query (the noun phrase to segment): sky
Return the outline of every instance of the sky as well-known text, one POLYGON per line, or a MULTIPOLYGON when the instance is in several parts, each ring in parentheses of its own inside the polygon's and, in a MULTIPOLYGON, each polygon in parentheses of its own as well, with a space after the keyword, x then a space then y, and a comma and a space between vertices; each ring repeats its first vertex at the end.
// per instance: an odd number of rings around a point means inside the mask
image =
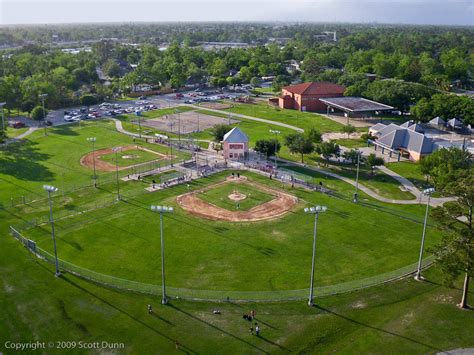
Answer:
POLYGON ((339 22, 372 23, 428 24, 451 25, 474 25, 474 0, 285 0, 136 0, 52 0, 0 0, 0 24, 78 23, 93 22, 123 22, 216 21, 245 21, 268 22, 275 21, 286 22, 339 22))

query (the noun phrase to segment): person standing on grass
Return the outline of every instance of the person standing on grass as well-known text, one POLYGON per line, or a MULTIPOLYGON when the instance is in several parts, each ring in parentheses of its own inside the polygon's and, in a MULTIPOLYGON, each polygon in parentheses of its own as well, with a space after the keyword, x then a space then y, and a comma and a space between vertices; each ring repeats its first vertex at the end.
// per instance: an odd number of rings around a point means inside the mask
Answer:
POLYGON ((147 308, 148 312, 148 314, 152 314, 153 312, 151 304, 148 304, 147 308))
POLYGON ((258 324, 259 323, 255 323, 255 332, 258 337, 260 333, 260 328, 258 324))

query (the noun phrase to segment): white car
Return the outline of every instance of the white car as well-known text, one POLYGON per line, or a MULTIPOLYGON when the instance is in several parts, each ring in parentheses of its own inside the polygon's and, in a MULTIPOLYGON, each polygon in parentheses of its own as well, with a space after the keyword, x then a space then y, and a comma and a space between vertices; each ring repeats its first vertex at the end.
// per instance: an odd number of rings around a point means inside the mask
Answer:
POLYGON ((72 117, 73 116, 67 115, 64 116, 64 121, 69 122, 70 122, 74 121, 72 117))

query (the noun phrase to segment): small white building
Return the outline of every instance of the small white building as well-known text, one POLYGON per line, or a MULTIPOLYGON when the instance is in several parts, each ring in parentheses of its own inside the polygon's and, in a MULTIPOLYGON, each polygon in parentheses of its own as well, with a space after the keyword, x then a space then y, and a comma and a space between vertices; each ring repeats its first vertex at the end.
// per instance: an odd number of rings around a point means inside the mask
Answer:
POLYGON ((235 127, 225 134, 223 140, 223 151, 225 159, 236 160, 247 158, 249 149, 248 144, 249 140, 248 136, 244 133, 243 133, 239 128, 235 127))

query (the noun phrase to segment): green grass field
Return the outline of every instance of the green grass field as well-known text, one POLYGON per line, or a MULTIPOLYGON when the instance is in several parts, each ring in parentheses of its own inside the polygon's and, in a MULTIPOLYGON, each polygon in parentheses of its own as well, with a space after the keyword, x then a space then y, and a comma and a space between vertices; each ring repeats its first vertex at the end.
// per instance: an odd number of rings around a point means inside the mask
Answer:
POLYGON ((249 185, 244 183, 238 184, 227 183, 210 189, 196 195, 203 200, 225 209, 235 211, 239 210, 246 211, 261 204, 269 201, 275 197, 271 194, 264 192, 257 187, 249 185), (231 200, 228 196, 235 192, 246 195, 245 199, 238 202, 231 200))
MULTIPOLYGON (((402 206, 377 203, 362 194, 365 204, 356 205, 334 197, 299 189, 291 190, 301 201, 295 212, 273 221, 233 225, 191 217, 176 205, 175 196, 188 191, 186 186, 178 186, 151 194, 143 189, 149 184, 138 181, 120 182, 123 200, 116 203, 114 173, 99 173, 99 188, 77 188, 91 183, 92 172, 79 164, 80 157, 92 150, 86 137, 97 136, 97 149, 133 144, 132 139, 116 132, 110 120, 50 129, 47 138, 39 131, 21 141, 0 147, 0 353, 17 353, 8 347, 6 342, 53 341, 53 347, 42 353, 59 353, 55 341, 124 343, 119 353, 325 353, 434 353, 456 348, 473 347, 474 312, 460 311, 454 304, 460 299, 460 281, 451 289, 440 285, 442 278, 437 267, 424 272, 427 281, 422 283, 407 279, 354 292, 317 299, 315 307, 309 308, 304 301, 265 303, 230 303, 188 302, 173 298, 167 306, 160 305, 160 298, 101 286, 67 273, 60 278, 55 278, 53 266, 35 258, 9 235, 9 225, 23 225, 34 218, 47 222, 48 206, 42 186, 45 182, 61 188, 53 199, 54 214, 57 221, 58 251, 61 258, 106 274, 159 284, 161 277, 158 216, 149 210, 149 205, 159 203, 173 205, 176 213, 165 216, 166 265, 168 285, 195 288, 238 290, 272 290, 308 287, 312 237, 312 217, 302 213, 301 207, 312 204, 326 204, 330 209, 319 219, 316 266, 316 285, 321 286, 372 275, 416 262, 422 225, 423 206, 402 206), (250 324, 242 319, 242 314, 255 309, 262 332, 260 338, 248 333, 250 324), (12 207, 10 202, 25 195, 37 197, 35 201, 12 207), (153 304, 155 314, 149 315, 146 311, 146 304, 153 304), (212 314, 213 309, 220 309, 221 315, 212 314)), ((25 231, 48 250, 52 249, 49 224, 25 231)), ((351 194, 352 187, 339 180, 330 179, 314 173, 314 177, 344 194, 351 194)), ((190 187, 197 190, 224 179, 225 173, 212 177, 193 181, 190 187)), ((428 247, 436 242, 440 235, 430 226, 427 236, 428 247)), ((248 174, 251 178, 275 188, 282 187, 258 175, 248 174)), ((72 353, 105 353, 111 350, 68 349, 72 353)), ((302 167, 300 173, 313 174, 302 167)))
POLYGON ((361 140, 362 139, 354 139, 348 138, 350 139, 344 138, 346 139, 340 139, 334 140, 334 142, 341 146, 343 146, 349 148, 357 148, 366 147, 367 145, 367 143, 366 142, 361 140))
POLYGON ((320 115, 308 112, 302 112, 294 110, 271 107, 266 102, 259 102, 254 104, 233 104, 233 107, 222 111, 236 113, 284 123, 296 126, 305 130, 313 128, 322 133, 331 132, 339 132, 342 127, 342 125, 338 123, 320 115))
MULTIPOLYGON (((131 150, 126 150, 118 153, 117 156, 118 157, 117 162, 117 166, 129 166, 154 160, 159 160, 163 159, 163 156, 152 152, 138 149, 131 150)), ((107 154, 100 157, 101 160, 114 164, 116 163, 116 158, 115 153, 110 153, 112 154, 107 154)))
MULTIPOLYGON (((279 219, 262 222, 232 224, 216 221, 210 221, 191 216, 176 204, 176 196, 189 191, 182 185, 151 194, 143 190, 143 183, 130 182, 122 185, 123 195, 134 203, 120 203, 70 217, 57 220, 58 246, 62 258, 79 266, 112 276, 149 283, 156 283, 161 269, 159 259, 159 240, 157 236, 157 220, 149 209, 150 204, 159 204, 175 206, 175 213, 166 217, 165 232, 171 246, 167 254, 170 286, 185 288, 244 291, 264 291, 300 289, 306 287, 308 275, 303 272, 311 257, 312 219, 302 211, 302 207, 314 204, 326 204, 330 210, 320 220, 318 249, 321 255, 316 265, 321 272, 315 277, 319 285, 328 285, 371 276, 394 270, 416 262, 423 211, 423 206, 406 206, 403 213, 374 208, 370 206, 356 205, 318 193, 297 189, 292 191, 301 201, 297 209, 279 219), (418 222, 405 219, 409 210, 409 217, 417 218, 418 222), (247 256, 244 264, 239 262, 243 254, 247 256), (216 262, 215 255, 226 256, 216 262)), ((52 252, 49 228, 45 225, 25 231, 27 237, 36 241, 40 247, 52 252)), ((228 175, 224 173, 202 180, 195 180, 190 185, 191 190, 204 188, 210 184, 222 181, 228 175)), ((272 181, 257 175, 245 173, 250 179, 273 188, 282 188, 272 181)), ((71 195, 66 204, 80 205, 90 197, 86 195, 76 199, 71 195)), ((433 245, 440 235, 430 227, 427 245, 433 245)), ((96 193, 95 199, 102 200, 96 193)), ((109 188, 113 192, 113 182, 109 188)), ((47 213, 46 205, 42 210, 47 213)))

